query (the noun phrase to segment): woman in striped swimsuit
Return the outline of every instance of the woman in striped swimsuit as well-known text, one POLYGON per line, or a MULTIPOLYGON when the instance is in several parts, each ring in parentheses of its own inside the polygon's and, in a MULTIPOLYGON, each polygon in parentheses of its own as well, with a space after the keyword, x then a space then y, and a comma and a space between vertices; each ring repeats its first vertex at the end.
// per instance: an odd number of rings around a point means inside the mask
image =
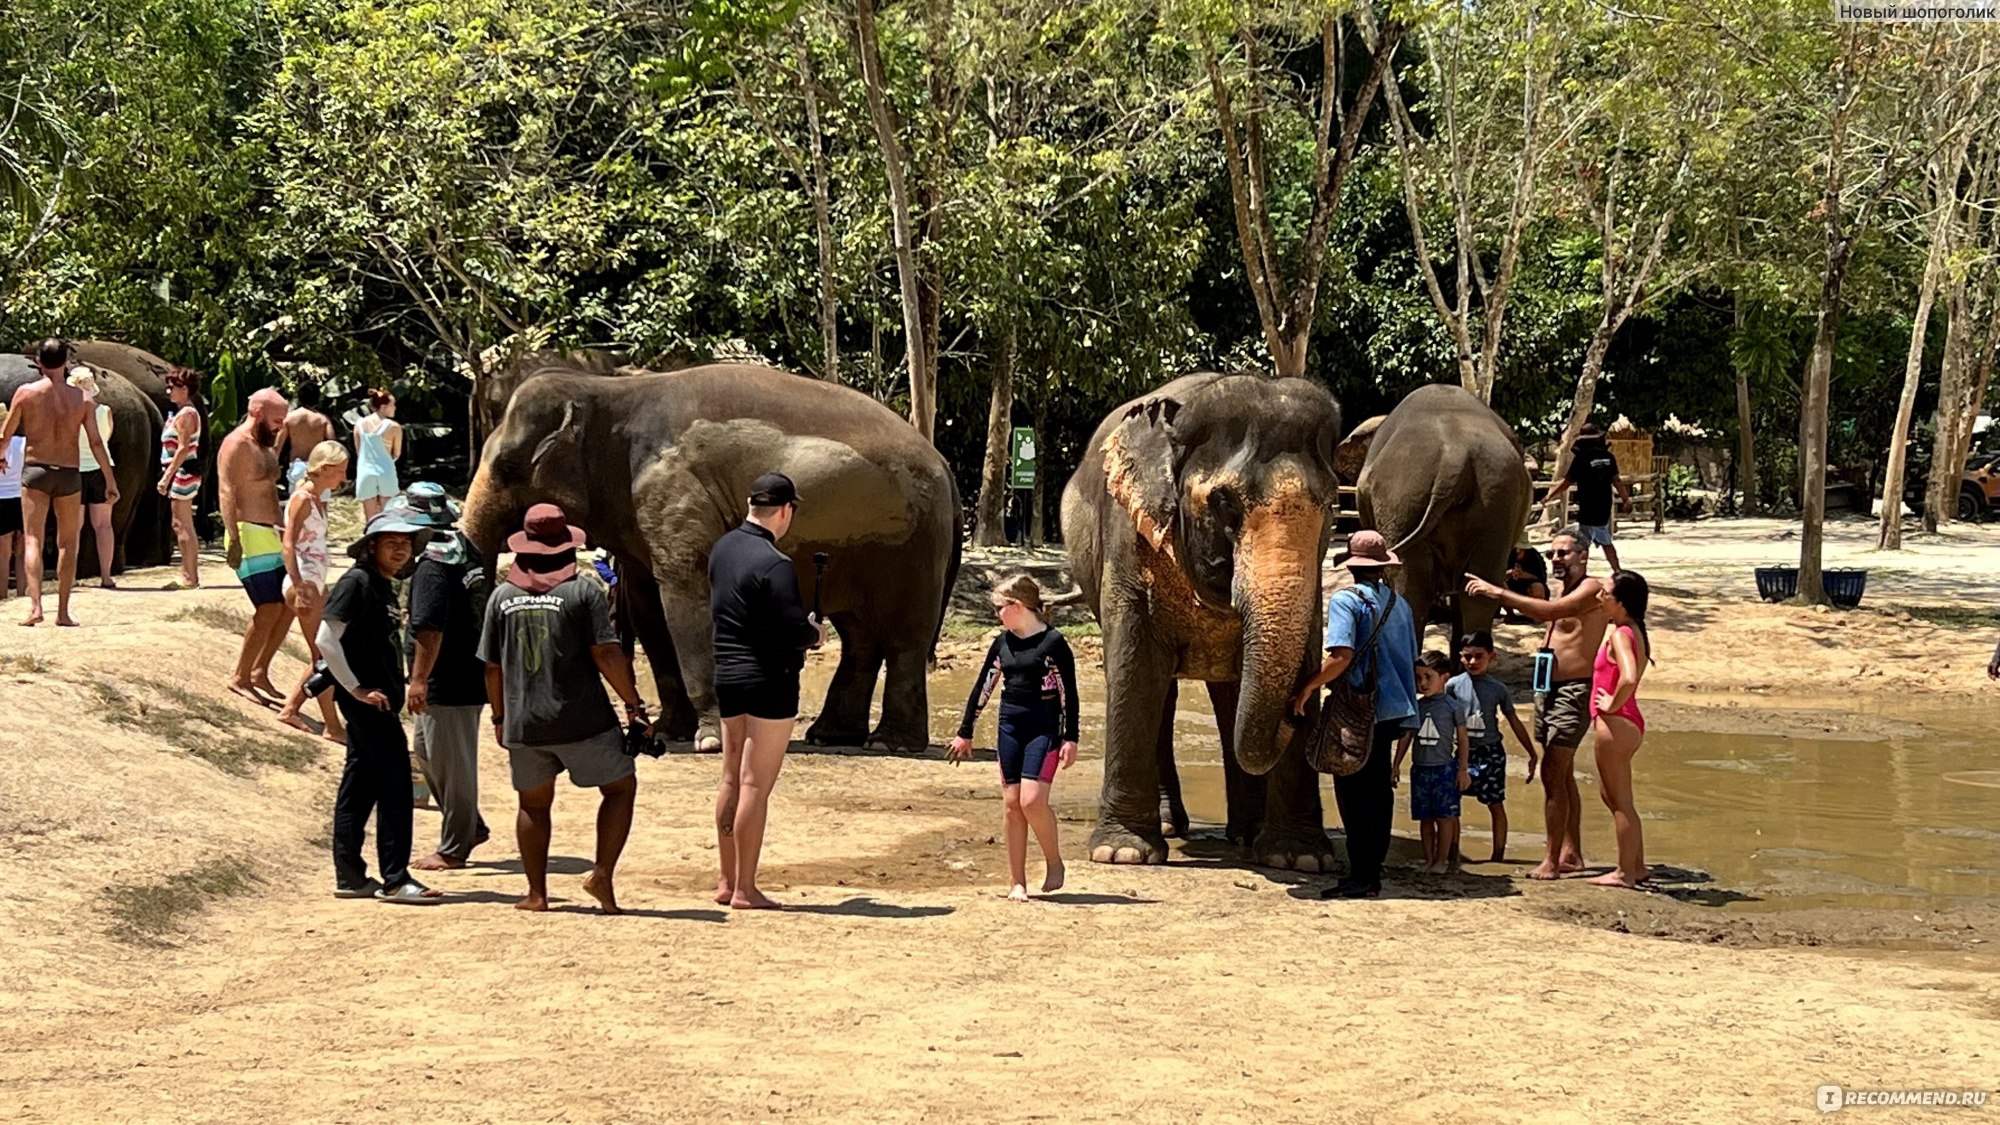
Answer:
POLYGON ((178 588, 191 589, 199 587, 199 542, 195 529, 194 506, 203 482, 203 465, 200 455, 201 415, 195 406, 197 373, 175 365, 164 379, 174 411, 165 423, 161 436, 163 472, 156 490, 171 500, 172 520, 180 554, 182 573, 178 588))

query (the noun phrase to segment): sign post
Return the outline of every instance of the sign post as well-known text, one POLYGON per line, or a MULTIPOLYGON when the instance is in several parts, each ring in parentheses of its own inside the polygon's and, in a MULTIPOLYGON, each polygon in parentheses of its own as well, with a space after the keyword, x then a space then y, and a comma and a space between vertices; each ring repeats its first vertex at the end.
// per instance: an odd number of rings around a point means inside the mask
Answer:
POLYGON ((1009 482, 1013 489, 1031 489, 1035 486, 1039 450, 1032 427, 1014 427, 1012 431, 1009 482))

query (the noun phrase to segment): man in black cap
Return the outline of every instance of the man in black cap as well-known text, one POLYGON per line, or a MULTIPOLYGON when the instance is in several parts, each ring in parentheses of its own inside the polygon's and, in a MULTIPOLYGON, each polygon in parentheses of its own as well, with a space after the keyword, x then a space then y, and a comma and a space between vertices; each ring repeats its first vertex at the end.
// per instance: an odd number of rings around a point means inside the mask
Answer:
POLYGON ((716 697, 723 730, 724 773, 716 805, 720 875, 715 901, 739 909, 774 909, 778 905, 757 889, 756 878, 771 793, 783 764, 798 710, 800 670, 805 650, 825 644, 825 625, 804 610, 793 561, 776 545, 789 532, 800 498, 790 477, 771 471, 752 482, 747 520, 724 536, 711 548, 709 565, 716 697))

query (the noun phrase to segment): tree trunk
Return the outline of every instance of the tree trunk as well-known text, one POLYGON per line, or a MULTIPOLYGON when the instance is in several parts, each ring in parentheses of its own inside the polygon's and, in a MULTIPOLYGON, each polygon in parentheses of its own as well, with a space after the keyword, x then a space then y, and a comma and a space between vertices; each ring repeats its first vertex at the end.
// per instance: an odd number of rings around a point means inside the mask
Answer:
POLYGON ((1045 382, 1036 398, 1034 409, 1034 424, 1038 449, 1042 453, 1038 460, 1038 470, 1032 492, 1028 537, 1030 546, 1041 547, 1046 541, 1044 490, 1047 474, 1039 470, 1039 465, 1047 462, 1047 451, 1051 448, 1047 431, 1047 408, 1046 403, 1050 388, 1045 382))
POLYGON ((1953 519, 1961 480, 1962 453, 1955 460, 1952 451, 1962 447, 1956 434, 1965 418, 1963 404, 1968 397, 1972 371, 1967 361, 1968 312, 1964 279, 1955 282, 1946 300, 1947 320, 1937 409, 1922 521, 1925 532, 1933 532, 1953 519))
POLYGON ((892 238, 905 334, 906 357, 911 387, 911 421, 927 440, 934 440, 933 361, 927 350, 919 270, 907 177, 908 162, 892 107, 888 103, 875 19, 874 0, 856 0, 857 51, 872 123, 884 162, 890 194, 892 238))
POLYGON ((810 189, 815 222, 820 276, 819 313, 823 355, 822 379, 839 384, 838 307, 836 246, 831 222, 829 192, 830 177, 817 96, 817 84, 812 73, 809 51, 802 41, 799 47, 799 83, 805 106, 812 178, 810 189))
POLYGON ((1822 580, 1823 527, 1825 514, 1826 461, 1831 368, 1841 309, 1840 303, 1847 257, 1844 242, 1830 239, 1814 342, 1805 383, 1802 410, 1800 455, 1802 474, 1800 505, 1802 517, 1801 550, 1797 594, 1808 604, 1829 604, 1822 580))
POLYGON ((1011 488, 1010 474, 1012 417, 1016 330, 1010 325, 1001 335, 991 374, 992 381, 985 455, 974 542, 980 546, 999 546, 1005 543, 1005 512, 1011 488))
POLYGON ((1905 480, 1908 438, 1917 393, 1920 387, 1927 330, 1943 260, 1947 231, 1955 206, 1942 208, 1932 236, 1913 321, 1902 388, 1883 480, 1882 509, 1878 539, 1878 549, 1897 550, 1902 549, 1902 494, 1905 480))

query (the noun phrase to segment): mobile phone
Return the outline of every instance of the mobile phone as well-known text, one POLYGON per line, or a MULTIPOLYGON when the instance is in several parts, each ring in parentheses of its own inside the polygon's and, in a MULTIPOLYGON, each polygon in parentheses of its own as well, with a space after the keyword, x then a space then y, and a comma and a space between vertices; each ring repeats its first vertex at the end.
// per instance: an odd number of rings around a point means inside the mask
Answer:
POLYGON ((1533 669, 1532 690, 1538 694, 1548 693, 1553 688, 1556 659, 1554 649, 1544 647, 1535 652, 1533 669))

